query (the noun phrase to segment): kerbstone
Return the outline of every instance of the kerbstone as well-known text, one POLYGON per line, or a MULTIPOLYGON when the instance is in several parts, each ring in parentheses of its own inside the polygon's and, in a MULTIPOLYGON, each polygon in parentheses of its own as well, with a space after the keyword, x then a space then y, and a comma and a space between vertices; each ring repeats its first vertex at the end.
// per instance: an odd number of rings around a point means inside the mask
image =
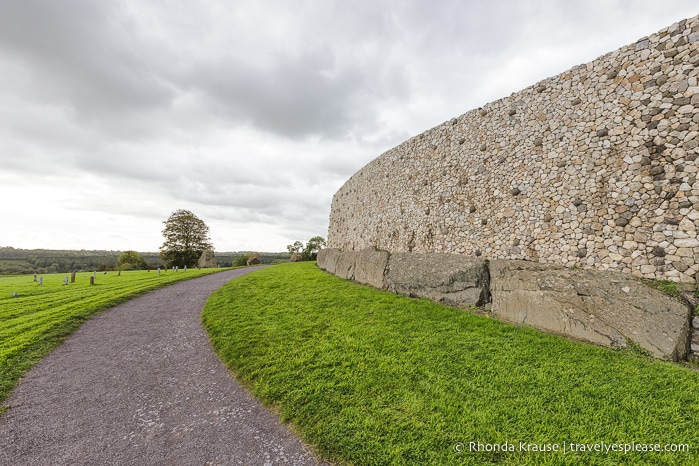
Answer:
POLYGON ((486 262, 481 260, 477 260, 454 254, 447 254, 427 253, 423 254, 403 253, 396 253, 391 255, 388 261, 387 284, 388 289, 399 294, 416 297, 422 297, 437 301, 466 306, 480 306, 489 300, 489 277, 486 262))
POLYGON ((495 260, 490 263, 492 311, 495 316, 512 322, 529 325, 538 329, 565 335, 611 348, 626 347, 629 339, 658 358, 677 361, 686 358, 688 350, 690 311, 686 305, 644 285, 633 277, 619 272, 571 269, 560 266, 522 261, 495 260))
POLYGON ((358 252, 349 250, 351 251, 343 251, 339 252, 337 259, 335 274, 339 277, 350 280, 354 280, 354 273, 355 265, 358 254, 358 252))
POLYGON ((366 248, 358 252, 355 262, 354 273, 354 280, 360 283, 369 285, 378 288, 386 288, 386 279, 385 274, 390 254, 386 251, 380 251, 373 248, 366 248))
POLYGON ((332 274, 335 274, 337 269, 337 265, 341 251, 336 248, 327 248, 319 251, 316 259, 318 267, 332 274))

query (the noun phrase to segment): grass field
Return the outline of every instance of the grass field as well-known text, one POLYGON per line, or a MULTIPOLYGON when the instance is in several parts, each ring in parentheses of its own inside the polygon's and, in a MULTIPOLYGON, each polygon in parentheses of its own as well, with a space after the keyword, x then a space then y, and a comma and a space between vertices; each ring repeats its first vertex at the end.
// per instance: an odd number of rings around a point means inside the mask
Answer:
POLYGON ((97 273, 95 285, 88 284, 92 273, 77 273, 75 283, 63 284, 65 274, 43 275, 43 285, 34 282, 32 275, 0 277, 0 414, 2 410, 1 404, 24 373, 59 344, 84 321, 97 312, 120 303, 151 290, 183 280, 216 272, 222 269, 192 269, 178 272, 163 271, 159 277, 156 271, 126 271, 117 276, 117 272, 97 273))
POLYGON ((340 464, 372 465, 395 464, 449 464, 638 465, 699 465, 699 372, 677 364, 652 360, 628 351, 615 351, 578 343, 423 300, 415 300, 351 283, 326 274, 309 263, 278 265, 231 281, 211 296, 201 317, 222 360, 253 393, 275 411, 324 457, 340 464), (689 451, 618 452, 612 449, 663 449, 667 447, 689 451), (533 450, 556 448, 560 451, 537 452, 533 450))

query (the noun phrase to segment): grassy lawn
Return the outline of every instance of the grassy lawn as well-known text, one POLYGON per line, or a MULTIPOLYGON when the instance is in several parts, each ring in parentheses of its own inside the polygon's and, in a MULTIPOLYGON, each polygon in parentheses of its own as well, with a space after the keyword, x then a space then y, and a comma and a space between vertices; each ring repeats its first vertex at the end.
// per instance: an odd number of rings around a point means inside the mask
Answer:
POLYGON ((1 405, 22 375, 58 345, 84 321, 99 311, 123 302, 148 291, 180 281, 216 272, 222 269, 191 269, 186 272, 163 271, 160 276, 154 271, 125 271, 118 277, 116 272, 98 273, 94 286, 89 284, 90 273, 76 274, 76 282, 65 286, 63 281, 66 274, 43 275, 43 284, 34 283, 32 275, 0 277, 0 415, 3 410, 1 405))
POLYGON ((613 351, 522 328, 424 300, 415 300, 351 283, 321 272, 313 263, 283 264, 250 274, 226 284, 209 299, 202 318, 216 350, 228 366, 255 395, 278 412, 321 456, 340 464, 374 465, 387 464, 489 464, 600 465, 623 464, 699 464, 699 372, 676 364, 647 359, 627 351, 613 351), (629 448, 632 444, 651 445, 689 444, 689 452, 622 452, 580 451, 584 448, 629 448), (562 449, 557 452, 536 452, 526 444, 562 449))

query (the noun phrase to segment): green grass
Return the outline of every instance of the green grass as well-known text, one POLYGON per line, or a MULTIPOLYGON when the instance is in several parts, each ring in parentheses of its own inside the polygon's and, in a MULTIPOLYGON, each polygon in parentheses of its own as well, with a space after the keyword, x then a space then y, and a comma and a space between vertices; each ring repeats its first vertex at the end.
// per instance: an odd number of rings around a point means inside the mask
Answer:
POLYGON ((43 285, 34 282, 32 275, 0 277, 0 414, 4 411, 1 403, 7 398, 21 376, 30 368, 57 346, 83 322, 96 313, 149 291, 183 280, 216 272, 222 269, 191 269, 186 272, 180 271, 176 273, 164 270, 159 277, 156 271, 123 271, 119 277, 116 272, 98 273, 94 286, 89 284, 90 273, 77 273, 75 283, 64 285, 62 280, 69 274, 57 274, 43 275, 43 285))
POLYGON ((340 464, 374 465, 393 464, 447 465, 528 464, 560 465, 663 464, 697 464, 699 455, 699 372, 674 364, 640 357, 631 351, 615 351, 579 343, 427 301, 411 299, 347 282, 322 272, 311 263, 284 264, 249 274, 226 285, 211 296, 201 318, 219 355, 242 383, 293 427, 323 457, 340 464), (488 445, 507 443, 519 451, 519 442, 543 444, 629 444, 689 444, 690 452, 607 453, 597 452, 469 452, 470 441, 488 445))
POLYGON ((642 281, 645 285, 660 291, 666 295, 678 300, 681 300, 682 293, 679 288, 679 283, 668 280, 657 280, 643 279, 642 281))

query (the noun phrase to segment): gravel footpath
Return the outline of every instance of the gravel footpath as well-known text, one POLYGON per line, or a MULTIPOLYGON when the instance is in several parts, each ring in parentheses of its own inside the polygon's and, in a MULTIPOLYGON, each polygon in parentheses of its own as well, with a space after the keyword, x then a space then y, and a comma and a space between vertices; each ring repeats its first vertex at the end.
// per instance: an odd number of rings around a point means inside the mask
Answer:
POLYGON ((6 404, 12 407, 0 418, 0 465, 61 465, 65 464, 126 465, 202 465, 206 464, 295 465, 317 464, 317 460, 292 432, 234 381, 213 351, 200 322, 200 313, 209 295, 229 280, 247 273, 252 269, 237 269, 182 282, 157 290, 113 308, 92 318, 24 377, 6 404))

